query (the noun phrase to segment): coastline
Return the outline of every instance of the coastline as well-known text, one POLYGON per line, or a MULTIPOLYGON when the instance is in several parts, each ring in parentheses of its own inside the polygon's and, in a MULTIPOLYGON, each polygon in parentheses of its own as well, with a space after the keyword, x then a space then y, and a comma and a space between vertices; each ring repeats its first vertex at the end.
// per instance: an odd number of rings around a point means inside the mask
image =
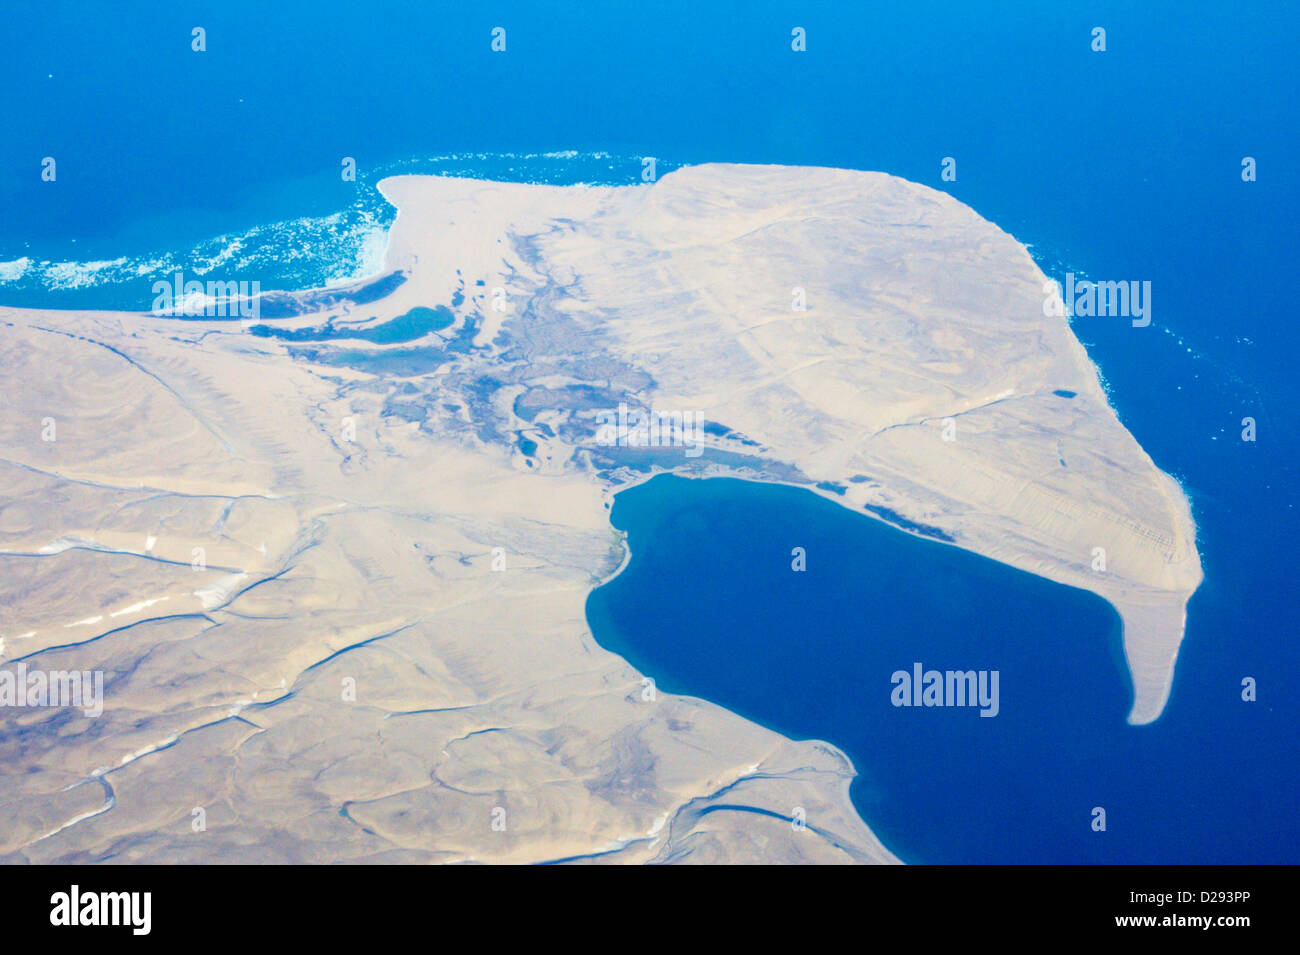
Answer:
MULTIPOLYGON (((791 740, 823 742, 845 755, 857 778, 851 801, 865 822, 903 862, 963 862, 1022 858, 1026 845, 1039 845, 1054 861, 1078 860, 1070 830, 1024 833, 1001 842, 972 834, 941 809, 942 798, 925 792, 924 779, 946 793, 942 780, 1018 774, 1019 760, 1044 755, 1022 736, 1040 733, 1066 753, 1078 746, 1071 732, 1121 743, 1134 732, 1122 721, 1132 699, 1116 610, 1094 594, 1061 585, 958 548, 930 548, 925 537, 853 518, 821 495, 808 496, 796 485, 734 478, 661 477, 663 484, 630 488, 617 517, 640 561, 632 564, 631 578, 588 600, 587 621, 599 643, 657 681, 659 691, 703 696, 791 740), (1005 714, 988 722, 959 711, 903 711, 888 704, 889 672, 914 659, 939 666, 1000 668, 1005 714), (807 545, 809 575, 789 573, 789 545, 807 545), (948 597, 940 584, 956 573, 971 582, 948 597), (1067 645, 1051 650, 1053 636, 1066 637, 1061 623, 1074 624, 1067 645), (658 582, 678 579, 681 590, 659 596, 658 582), (1090 701, 1079 708, 1059 705, 1074 692, 1090 701), (807 621, 798 609, 807 601, 818 609, 807 621), (821 691, 817 705, 800 706, 821 691)), ((1045 804, 1058 807, 1093 797, 1044 771, 1037 786, 1054 788, 1045 804)), ((985 777, 960 805, 1005 813, 998 788, 985 777)))
MULTIPOLYGON (((67 259, 23 248, 0 254, 0 304, 10 307, 66 311, 114 310, 146 311, 151 297, 141 279, 169 278, 177 269, 192 277, 264 279, 267 274, 291 274, 291 261, 301 255, 305 244, 319 243, 325 248, 304 271, 292 271, 295 283, 263 287, 281 294, 306 294, 366 284, 384 276, 388 245, 399 211, 378 188, 383 179, 415 174, 505 182, 607 186, 629 183, 613 176, 607 181, 595 176, 591 182, 571 181, 570 167, 581 162, 595 169, 603 162, 611 174, 616 168, 639 171, 641 157, 598 151, 567 150, 544 152, 467 152, 395 159, 382 162, 358 179, 356 200, 325 213, 257 221, 196 239, 190 238, 122 255, 67 259), (244 262, 248 248, 264 237, 272 246, 265 251, 253 250, 253 259, 244 262), (367 240, 382 228, 383 248, 368 247, 367 240), (119 291, 135 287, 135 304, 118 299, 119 291), (533 168, 532 178, 501 178, 516 174, 519 166, 533 168), (383 211, 394 210, 394 220, 384 223, 383 211), (346 226, 342 240, 334 232, 335 225, 346 226), (339 252, 350 251, 356 255, 340 260, 339 252), (345 267, 347 275, 330 278, 345 267)), ((264 190, 301 188, 300 179, 265 186, 264 190)))
MULTIPOLYGON (((852 339, 832 347, 814 336, 827 333, 839 306, 828 307, 834 298, 879 310, 889 320, 902 293, 872 286, 840 288, 820 274, 821 262, 801 262, 822 297, 807 319, 814 327, 790 338, 772 305, 757 298, 733 308, 726 295, 762 293, 762 281, 732 279, 733 263, 715 257, 734 243, 761 241, 743 261, 762 270, 780 269, 784 248, 817 248, 798 234, 803 222, 784 212, 806 190, 825 207, 868 211, 879 223, 851 215, 830 220, 835 229, 847 230, 840 247, 874 249, 873 268, 853 281, 897 281, 888 267, 900 240, 893 224, 917 215, 931 218, 940 233, 961 243, 957 285, 938 284, 938 294, 971 311, 970 324, 944 326, 944 335, 986 327, 984 284, 971 284, 991 266, 1013 284, 1015 273, 987 231, 988 223, 936 205, 936 200, 893 177, 836 170, 798 170, 787 167, 706 166, 677 170, 647 188, 530 186, 428 177, 404 177, 383 182, 392 190, 399 212, 389 233, 384 270, 407 269, 411 279, 376 306, 380 319, 413 307, 447 301, 458 286, 458 274, 483 277, 506 288, 512 300, 530 303, 529 328, 544 328, 570 349, 600 347, 623 376, 635 377, 647 354, 660 361, 650 366, 656 401, 667 407, 705 407, 711 420, 724 422, 738 434, 753 436, 763 450, 748 465, 760 471, 783 462, 820 481, 850 480, 855 474, 872 473, 874 485, 855 484, 847 496, 818 493, 860 514, 864 503, 874 503, 931 526, 939 523, 966 542, 966 549, 1050 578, 1031 547, 1016 553, 987 548, 987 542, 1005 535, 1005 529, 986 523, 990 508, 978 505, 980 488, 959 488, 952 500, 962 507, 938 506, 917 481, 917 475, 954 473, 950 460, 935 456, 935 447, 969 456, 954 472, 959 476, 977 473, 999 458, 998 431, 974 430, 969 439, 950 449, 931 443, 938 439, 926 423, 951 406, 946 391, 910 398, 900 390, 907 382, 870 382, 876 393, 862 397, 862 369, 874 367, 878 359, 852 339), (717 222, 699 222, 681 214, 697 203, 696 194, 725 196, 726 201, 717 222), (672 336, 674 326, 691 346, 689 355, 662 355, 645 343, 647 333, 672 336), (646 264, 633 259, 624 264, 609 257, 636 253, 643 245, 663 247, 669 255, 646 264), (683 288, 697 290, 699 297, 670 313, 660 303, 683 288), (688 258, 675 257, 679 234, 690 238, 699 233, 705 237, 688 258), (731 315, 760 315, 771 312, 771 319, 742 327, 728 325, 731 315), (466 229, 507 239, 484 247, 467 238, 466 229), (772 401, 795 409, 796 414, 775 420, 769 412, 772 401), (566 217, 583 225, 567 231, 551 228, 551 223, 566 217), (887 417, 896 406, 907 413, 898 425, 887 417), (859 444, 863 432, 877 434, 869 449, 859 444), (807 355, 808 348, 824 348, 831 359, 807 355), (452 209, 473 209, 469 225, 452 209), (592 303, 615 310, 609 314, 594 312, 592 303), (816 377, 807 375, 808 361, 817 364, 816 377), (714 393, 691 392, 695 382, 714 393), (401 216, 409 208, 425 215, 401 216)), ((608 554, 609 511, 599 506, 599 490, 591 475, 544 462, 535 473, 518 455, 504 456, 488 437, 450 439, 438 430, 394 418, 362 390, 348 390, 348 382, 367 380, 363 372, 319 374, 280 343, 233 334, 230 325, 217 322, 167 323, 143 315, 130 318, 114 313, 62 312, 57 321, 82 327, 89 339, 127 329, 131 361, 166 369, 167 378, 204 417, 225 424, 212 433, 250 435, 238 445, 240 454, 266 470, 225 475, 226 484, 236 480, 241 492, 291 499, 301 494, 301 474, 314 474, 311 495, 342 501, 366 501, 393 521, 405 521, 392 502, 402 501, 402 511, 427 509, 430 521, 446 520, 446 515, 463 515, 464 529, 483 524, 504 529, 493 532, 523 542, 537 566, 524 566, 525 581, 503 578, 498 583, 521 602, 509 617, 508 632, 496 635, 520 660, 543 654, 540 672, 555 672, 558 685, 593 677, 621 685, 631 668, 608 661, 591 677, 573 671, 572 666, 592 651, 574 652, 573 641, 591 643, 581 608, 592 590, 590 571, 576 572, 603 549, 608 554), (544 542, 522 503, 536 495, 537 480, 550 480, 548 496, 563 495, 559 500, 534 503, 547 511, 552 534, 567 527, 562 562, 533 540, 544 542), (375 433, 364 442, 364 453, 340 447, 330 435, 337 419, 361 413, 375 433), (290 440, 275 437, 293 418, 269 416, 274 408, 302 408, 301 413, 318 419, 320 433, 290 440), (435 497, 406 470, 421 461, 430 469, 453 469, 435 497), (285 383, 249 379, 272 366, 286 377, 285 383), (553 578, 564 580, 563 588, 544 598, 542 585, 553 578), (496 498, 480 502, 473 492, 496 483, 496 498), (472 484, 453 475, 475 475, 472 484)), ((690 780, 664 783, 665 791, 691 794, 676 810, 681 813, 719 784, 719 774, 746 780, 757 804, 789 805, 788 787, 802 785, 799 767, 812 757, 804 745, 787 740, 778 743, 771 732, 755 724, 743 731, 733 716, 700 701, 664 700, 666 710, 700 710, 693 718, 676 717, 713 741, 705 751, 718 754, 705 765, 678 740, 662 735, 662 717, 620 715, 637 746, 662 755, 665 767, 689 768, 690 780), (742 758, 727 756, 738 743, 723 742, 734 737, 748 749, 742 758), (770 759, 772 768, 758 774, 745 769, 770 759)), ((871 836, 846 797, 849 778, 814 759, 817 797, 838 820, 846 809, 853 814, 855 835, 845 843, 859 846, 864 858, 886 859, 882 847, 872 848, 871 836)), ((1147 481, 1152 463, 1132 454, 1132 447, 1093 406, 1079 406, 1087 429, 1080 433, 1080 447, 1095 439, 1113 443, 1116 461, 1147 481)), ((400 705, 411 711, 433 699, 492 698, 522 692, 515 682, 520 675, 493 671, 459 694, 444 687, 413 694, 400 705)), ((975 351, 978 377, 960 383, 971 396, 1002 394, 1009 382, 997 379, 1014 354, 984 356, 975 351)), ((288 527, 305 528, 323 520, 313 508, 285 524, 284 542, 272 546, 253 567, 256 581, 266 577, 291 553, 284 546, 294 538, 288 527)), ((496 715, 495 724, 521 727, 505 736, 513 748, 510 759, 523 759, 537 714, 527 710, 496 715)), ((1004 434, 1014 430, 1017 418, 1004 416, 1025 405, 1003 401, 980 404, 974 401, 958 412, 977 424, 987 415, 996 415, 1004 434)), ((912 264, 916 274, 934 282, 933 262, 952 260, 954 249, 923 246, 907 252, 918 256, 912 264)), ((497 761, 488 738, 456 736, 456 752, 474 752, 471 763, 497 761)), ((459 400, 479 403, 475 412, 490 416, 509 414, 510 391, 498 401, 468 389, 459 400)), ((622 807, 613 817, 605 807, 589 810, 610 822, 601 824, 603 844, 620 839, 629 829, 622 807)), ((127 456, 105 457, 92 473, 61 464, 58 473, 99 480, 110 477, 114 459, 131 474, 127 456)), ((1071 408, 1034 395, 1032 413, 1050 423, 1068 423, 1071 408)), ((667 842, 679 845, 699 819, 688 812, 665 832, 667 842)), ((486 584, 462 581, 454 564, 434 564, 447 579, 438 586, 480 588, 486 584)), ((1126 509, 1124 502, 1105 496, 1104 485, 1089 481, 1082 490, 1103 505, 1126 509)), ((193 476, 193 490, 211 493, 224 467, 193 476)), ((1038 463, 1013 447, 1018 455, 997 466, 1029 471, 1038 463)), ((1074 381, 1068 365, 1052 366, 1049 384, 1069 385, 1074 381)), ((456 659, 470 651, 447 633, 436 637, 456 659)), ((729 827, 724 840, 730 851, 743 853, 742 829, 729 827)), ((347 580, 344 563, 333 556, 323 579, 347 580)), ((435 541, 437 550, 466 551, 467 545, 452 537, 435 541)), ((892 340, 904 350, 899 360, 907 362, 907 350, 925 344, 907 336, 892 340)), ((377 605, 403 607, 412 597, 404 590, 400 598, 384 597, 377 605)), ((484 346, 494 361, 508 351, 494 340, 484 346)), ((270 669, 253 682, 274 684, 285 676, 270 669)), ((368 547, 382 548, 383 542, 353 527, 368 547)), ((656 817, 664 811, 663 792, 651 797, 656 817)), ((1013 325, 1003 347, 1021 348, 1013 325)), ((347 539, 325 537, 329 555, 347 539)), ((257 600, 273 600, 274 588, 259 588, 257 600)), ((1051 508, 1025 512, 1029 520, 1052 514, 1051 508)), ((463 312, 484 308, 481 297, 468 301, 463 312)), ((429 378, 422 387, 436 389, 445 387, 440 378, 429 378)), ((500 325, 507 340, 515 326, 513 318, 500 325)), ((460 418, 445 413, 440 420, 455 428, 460 418)), ((416 587, 416 576, 398 576, 404 586, 416 587)), ((349 647, 363 645, 339 636, 330 639, 349 647)), ((324 709, 317 719, 334 720, 341 716, 324 709)), ((788 846, 790 852, 813 852, 812 846, 788 846)), ((566 700, 548 704, 565 710, 575 705, 566 700)), ((1041 361, 1029 365, 1034 374, 1044 374, 1041 361)), ((573 845, 555 846, 555 858, 573 845)), ((412 531, 395 527, 389 532, 399 536, 412 531)), ((1015 302, 1017 309, 1035 301, 1031 298, 1015 302)), ((631 560, 629 550, 615 575, 631 560)), ((851 304, 843 306, 844 314, 856 314, 851 304)), ((386 631, 366 639, 389 639, 386 631)), ((40 335, 31 339, 32 348, 40 347, 40 335)), ((327 522, 345 524, 344 518, 330 517, 327 522)), ((837 750, 851 773, 853 765, 837 750)), ((248 665, 265 666, 265 661, 249 661, 248 665)), ((133 387, 152 388, 143 380, 133 387)), ((958 348, 946 338, 944 348, 958 348)))

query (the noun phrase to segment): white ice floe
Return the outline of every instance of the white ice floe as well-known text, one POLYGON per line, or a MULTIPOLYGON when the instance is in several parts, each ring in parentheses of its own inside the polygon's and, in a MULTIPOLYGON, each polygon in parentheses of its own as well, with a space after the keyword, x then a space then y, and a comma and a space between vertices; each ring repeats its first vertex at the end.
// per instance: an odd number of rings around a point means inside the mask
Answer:
POLYGON ((24 257, 15 260, 4 262, 0 262, 0 282, 7 282, 16 280, 21 277, 27 270, 32 262, 28 257, 24 257))

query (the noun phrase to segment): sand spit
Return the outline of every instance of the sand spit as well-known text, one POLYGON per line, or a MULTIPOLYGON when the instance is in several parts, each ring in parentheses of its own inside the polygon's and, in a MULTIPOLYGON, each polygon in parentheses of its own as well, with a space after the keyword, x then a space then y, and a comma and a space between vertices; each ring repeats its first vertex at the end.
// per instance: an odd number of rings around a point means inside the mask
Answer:
POLYGON ((1131 721, 1156 719, 1168 694, 1187 601, 1201 577, 1187 501, 1118 422, 1065 319, 1044 317, 1042 275, 1017 242, 948 196, 886 175, 823 169, 713 165, 680 169, 643 188, 548 187, 420 177, 386 179, 380 186, 399 209, 385 264, 407 278, 388 298, 273 322, 278 328, 377 327, 415 309, 450 305, 456 323, 411 341, 277 340, 227 320, 178 321, 145 315, 1 309, 4 453, 0 457, 0 636, 10 636, 5 663, 105 671, 105 711, 95 721, 47 709, 0 711, 0 857, 13 861, 896 862, 856 815, 846 795, 853 768, 833 746, 791 741, 704 701, 650 692, 641 675, 594 643, 582 612, 588 591, 624 560, 623 543, 607 522, 612 492, 659 469, 839 487, 826 495, 845 506, 919 524, 987 556, 1105 596, 1121 612, 1136 694, 1131 721), (598 439, 598 415, 620 404, 702 413, 712 423, 703 454, 616 447, 598 439))

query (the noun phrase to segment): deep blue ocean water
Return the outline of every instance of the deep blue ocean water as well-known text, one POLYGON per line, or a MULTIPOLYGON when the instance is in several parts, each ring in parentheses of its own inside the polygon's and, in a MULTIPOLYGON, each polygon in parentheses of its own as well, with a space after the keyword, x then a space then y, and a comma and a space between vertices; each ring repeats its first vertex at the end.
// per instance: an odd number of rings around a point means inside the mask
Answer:
MULTIPOLYGON (((410 170, 550 182, 638 182, 644 155, 659 158, 659 171, 709 159, 878 169, 949 191, 1028 245, 1047 273, 1152 281, 1153 324, 1141 330, 1113 318, 1074 320, 1122 419, 1160 466, 1178 477, 1192 499, 1207 580, 1193 600, 1171 703, 1155 727, 1117 729, 1107 766, 1138 758, 1153 765, 1132 857, 1204 861, 1299 858, 1296 611, 1297 333, 1289 285, 1296 273, 1298 184, 1289 164, 1300 151, 1295 3, 1003 3, 990 10, 946 2, 822 3, 393 3, 366 9, 343 3, 18 3, 7 4, 0 46, 5 115, 0 132, 0 303, 30 306, 148 308, 150 283, 179 267, 214 279, 257 279, 264 289, 339 282, 375 271, 391 213, 373 188, 383 175, 410 170), (1259 680, 1259 703, 1242 704, 1236 690, 1243 675, 1259 680), (1258 419, 1258 442, 1238 440, 1244 415, 1258 419), (490 30, 507 27, 507 53, 490 52, 490 30), (807 28, 808 52, 790 51, 791 27, 807 28), (339 179, 342 157, 358 160, 358 182, 339 179), (1258 182, 1240 180, 1242 157, 1258 160, 1258 182), (190 50, 191 27, 207 29, 207 52, 190 50), (1107 52, 1090 50, 1092 27, 1107 28, 1107 52), (43 157, 57 159, 57 181, 40 181, 43 157), (957 159, 957 181, 940 181, 940 161, 957 159)), ((884 824, 905 858, 946 858, 907 817, 884 824)), ((891 792, 891 764, 859 767, 891 792)), ((1104 697, 1103 675, 1079 675, 1104 697)))
MULTIPOLYGON (((586 612, 600 643, 655 677, 659 690, 705 697, 796 739, 828 739, 848 753, 859 773, 850 791, 853 803, 888 847, 909 862, 1216 862, 1292 858, 1294 822, 1277 796, 1294 782, 1294 766, 1267 767, 1260 762, 1283 737, 1274 712, 1261 721, 1248 704, 1202 700, 1202 712, 1179 711, 1143 728, 1125 722, 1133 699, 1117 614, 1106 601, 939 542, 908 534, 800 488, 719 479, 693 480, 664 475, 617 495, 611 521, 626 532, 633 558, 621 573, 590 596, 586 612), (920 663, 925 670, 998 671, 995 716, 982 717, 978 706, 895 707, 891 675, 920 663), (1092 831, 1093 809, 1106 810, 1106 832, 1092 831), (795 547, 803 550, 805 570, 792 570, 795 547), (1270 741, 1252 739, 1262 728, 1279 733, 1270 741)), ((1235 687, 1225 679, 1220 694, 1231 699, 1235 687)))
POLYGON ((722 479, 690 480, 665 475, 618 495, 611 520, 627 532, 633 558, 623 572, 590 596, 587 614, 602 643, 657 679, 658 689, 706 697, 795 738, 830 739, 847 752, 860 774, 850 791, 855 804, 886 844, 908 861, 1035 861, 1044 853, 1097 862, 1149 844, 1152 770, 1138 754, 1142 737, 1125 729, 1133 692, 1123 659, 1119 615, 1103 600, 941 543, 907 534, 799 488, 722 479), (999 671, 997 705, 986 718, 977 707, 895 707, 891 673, 926 669, 999 671), (1090 812, 1099 804, 1115 819, 1104 835, 1090 831, 1090 812), (794 571, 794 548, 802 548, 804 570, 794 571))

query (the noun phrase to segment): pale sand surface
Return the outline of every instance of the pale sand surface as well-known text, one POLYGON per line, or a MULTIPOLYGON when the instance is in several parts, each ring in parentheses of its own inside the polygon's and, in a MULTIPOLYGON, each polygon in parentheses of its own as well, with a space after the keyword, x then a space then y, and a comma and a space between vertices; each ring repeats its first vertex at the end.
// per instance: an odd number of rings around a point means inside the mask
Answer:
POLYGON ((955 537, 957 545, 1105 597, 1121 613, 1135 690, 1132 722, 1156 719, 1168 696, 1187 600, 1201 578, 1188 502, 1119 423, 1065 320, 1043 316, 1043 277, 1020 244, 947 195, 882 174, 817 169, 715 165, 685 168, 640 188, 549 187, 421 177, 386 179, 381 188, 399 208, 386 263, 409 278, 386 300, 275 323, 287 327, 386 319, 466 293, 454 326, 423 342, 351 349, 390 352, 463 340, 426 367, 381 375, 316 362, 289 343, 250 335, 237 321, 175 321, 146 315, 0 309, 4 413, 0 423, 0 633, 4 665, 107 671, 104 716, 46 709, 0 710, 0 857, 12 861, 543 861, 579 856, 610 862, 896 861, 858 818, 846 795, 854 769, 832 745, 791 741, 707 702, 660 693, 644 701, 641 674, 594 643, 583 614, 587 593, 625 559, 607 512, 614 490, 644 476, 635 453, 596 446, 594 410, 570 399, 577 394, 702 414, 733 430, 699 459, 661 448, 656 468, 848 487, 838 504, 881 507, 955 537), (520 428, 539 444, 533 467, 515 445, 520 428), (1107 572, 1091 571, 1093 547, 1106 548, 1107 572), (506 290, 509 312, 491 309, 493 288, 506 290), (806 289, 807 311, 791 310, 792 288, 806 289), (57 441, 41 440, 43 418, 56 419, 57 441), (956 441, 941 440, 943 418, 955 420, 956 441), (194 808, 205 811, 206 831, 192 831, 194 808), (804 832, 784 819, 804 809, 804 832))

